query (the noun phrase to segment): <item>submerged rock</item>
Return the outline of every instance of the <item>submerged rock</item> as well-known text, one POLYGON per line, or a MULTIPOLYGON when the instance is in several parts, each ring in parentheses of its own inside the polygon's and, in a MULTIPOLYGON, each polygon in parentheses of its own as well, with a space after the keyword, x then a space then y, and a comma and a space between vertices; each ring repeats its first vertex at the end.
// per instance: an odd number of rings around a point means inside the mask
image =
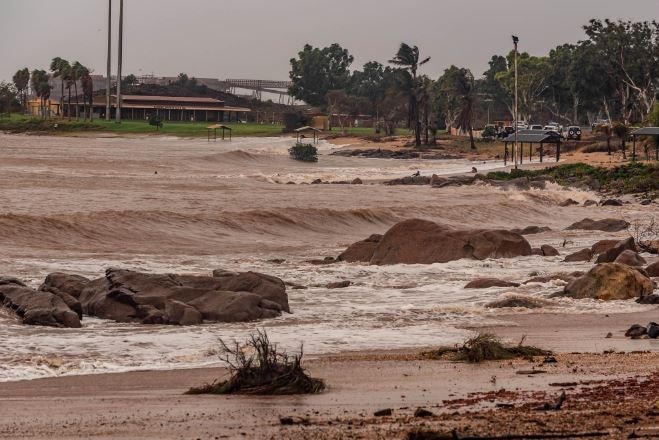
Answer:
POLYGON ((512 229, 509 231, 522 235, 530 235, 543 233, 549 231, 551 231, 551 228, 547 227, 532 226, 528 226, 520 230, 519 228, 512 229))
POLYGON ((486 304, 485 307, 490 308, 526 308, 530 309, 541 308, 552 304, 551 302, 543 299, 522 295, 510 295, 503 298, 486 304))
POLYGON ((654 287, 652 280, 634 268, 622 264, 614 263, 603 263, 596 266, 584 275, 570 282, 564 289, 564 295, 574 298, 588 298, 604 300, 623 300, 641 297, 652 294, 654 287))
POLYGON ((625 332, 625 336, 634 339, 638 339, 647 334, 647 328, 638 324, 634 324, 625 332))
POLYGON ((544 244, 546 245, 542 245, 540 249, 541 249, 543 256, 556 256, 560 255, 560 254, 557 249, 549 245, 544 244))
POLYGON ((466 258, 482 260, 489 258, 505 258, 531 255, 531 246, 521 235, 503 230, 456 230, 440 224, 420 219, 409 219, 396 224, 385 233, 374 251, 371 263, 379 265, 398 264, 424 264, 441 263, 466 258))
POLYGON ((606 252, 620 242, 620 240, 614 239, 604 239, 598 241, 591 246, 591 250, 595 255, 600 254, 606 252))
POLYGON ((18 280, 10 278, 3 278, 0 287, 0 300, 4 306, 9 308, 22 318, 22 322, 26 324, 58 327, 81 328, 80 319, 77 313, 69 307, 63 299, 53 293, 45 291, 31 289, 18 280), (15 280, 19 282, 11 282, 15 280))
POLYGON ((647 273, 650 277, 659 277, 659 261, 655 262, 656 263, 651 264, 645 268, 645 269, 647 273))
POLYGON ((630 224, 624 220, 608 218, 596 221, 588 218, 586 218, 567 227, 566 230, 596 230, 608 232, 616 232, 627 229, 630 224))
POLYGON ((511 282, 494 278, 478 278, 468 283, 464 288, 467 289, 483 289, 493 287, 518 287, 520 283, 511 282))
POLYGON ((623 206, 623 202, 619 199, 605 199, 607 200, 602 200, 600 203, 601 206, 623 206))

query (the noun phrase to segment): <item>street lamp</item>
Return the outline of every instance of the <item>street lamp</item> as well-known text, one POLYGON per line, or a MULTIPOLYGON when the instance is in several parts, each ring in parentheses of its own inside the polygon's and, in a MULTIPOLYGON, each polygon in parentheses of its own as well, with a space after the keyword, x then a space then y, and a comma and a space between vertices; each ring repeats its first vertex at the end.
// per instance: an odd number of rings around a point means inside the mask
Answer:
POLYGON ((512 34, 512 38, 514 46, 514 59, 515 81, 515 92, 514 115, 514 142, 513 146, 514 164, 515 169, 518 168, 517 147, 518 116, 518 83, 517 64, 518 46, 519 38, 512 34))

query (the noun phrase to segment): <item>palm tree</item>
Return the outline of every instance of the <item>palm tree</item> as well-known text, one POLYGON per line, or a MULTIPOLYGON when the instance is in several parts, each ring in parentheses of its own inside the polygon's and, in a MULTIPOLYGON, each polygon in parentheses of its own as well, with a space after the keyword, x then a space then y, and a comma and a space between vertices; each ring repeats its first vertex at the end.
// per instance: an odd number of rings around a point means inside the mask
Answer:
MULTIPOLYGON (((89 103, 89 117, 91 122, 93 119, 93 82, 89 70, 87 70, 84 75, 81 79, 81 84, 83 91, 83 99, 85 103, 85 107, 87 107, 87 103, 89 103)), ((85 112, 85 120, 86 118, 86 110, 85 112)))
POLYGON ((456 78, 455 85, 455 90, 460 103, 460 110, 456 121, 459 129, 464 132, 469 132, 471 149, 476 149, 473 134, 473 118, 477 94, 473 74, 467 69, 462 68, 456 78))
POLYGON ((417 46, 411 46, 402 42, 395 56, 389 62, 402 68, 409 76, 404 82, 406 90, 409 95, 409 101, 410 105, 408 111, 408 129, 412 120, 414 121, 415 141, 416 146, 421 146, 421 124, 419 114, 419 108, 417 94, 417 72, 419 67, 430 61, 430 57, 420 60, 419 50, 417 46))
POLYGON ((40 100, 40 105, 42 117, 46 117, 45 105, 45 101, 50 98, 50 93, 51 87, 48 81, 48 74, 43 70, 36 69, 32 71, 31 80, 31 86, 36 95, 40 100))
POLYGON ((24 108, 24 113, 27 109, 27 90, 30 80, 30 73, 27 67, 17 71, 12 78, 17 90, 21 96, 21 100, 24 108))
POLYGON ((75 92, 76 106, 76 119, 79 119, 79 99, 77 85, 78 81, 84 76, 86 71, 88 74, 88 69, 76 60, 71 66, 71 79, 73 83, 75 92))
POLYGON ((64 88, 65 78, 68 74, 71 68, 70 63, 66 60, 59 57, 56 57, 52 59, 50 66, 50 70, 55 78, 60 78, 61 88, 60 116, 62 114, 63 108, 64 88))

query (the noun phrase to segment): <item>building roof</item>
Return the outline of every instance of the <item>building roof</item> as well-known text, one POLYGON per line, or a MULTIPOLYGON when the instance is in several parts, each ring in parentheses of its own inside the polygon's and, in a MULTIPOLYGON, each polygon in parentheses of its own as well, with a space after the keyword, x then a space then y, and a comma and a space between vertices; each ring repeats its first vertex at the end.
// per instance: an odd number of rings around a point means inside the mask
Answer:
POLYGON ((322 130, 309 126, 305 126, 300 128, 294 130, 294 131, 299 133, 300 132, 310 131, 321 132, 322 130))
MULTIPOLYGON (((122 95, 122 102, 131 101, 141 101, 164 102, 176 102, 197 103, 218 104, 222 104, 225 102, 220 100, 212 98, 206 97, 186 97, 164 96, 142 95, 122 95)), ((111 96, 116 99, 116 94, 111 96)))
POLYGON ((230 131, 232 130, 231 127, 221 124, 215 124, 205 127, 208 129, 226 129, 230 131))
POLYGON ((631 131, 631 135, 637 136, 638 135, 659 135, 659 127, 643 127, 641 128, 636 130, 632 132, 631 131))
MULTIPOLYGON (((557 143, 560 139, 560 135, 557 133, 552 131, 532 130, 521 130, 517 134, 516 138, 517 142, 534 143, 557 143)), ((515 142, 515 133, 512 133, 502 140, 505 142, 515 142)))

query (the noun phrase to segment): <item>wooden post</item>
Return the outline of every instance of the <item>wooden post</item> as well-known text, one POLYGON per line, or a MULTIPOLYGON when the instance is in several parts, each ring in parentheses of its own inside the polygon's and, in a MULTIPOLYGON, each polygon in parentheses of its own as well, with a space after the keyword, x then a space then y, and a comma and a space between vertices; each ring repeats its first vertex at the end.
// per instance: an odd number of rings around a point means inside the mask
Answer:
POLYGON ((529 143, 529 162, 532 162, 532 153, 533 143, 529 143))
POLYGON ((633 143, 632 160, 635 161, 636 159, 636 136, 634 135, 632 135, 633 143))
POLYGON ((544 155, 543 147, 543 143, 540 143, 540 152, 539 150, 540 156, 540 161, 542 164, 543 160, 543 153, 544 155))
POLYGON ((520 142, 519 162, 520 166, 523 162, 523 153, 524 143, 522 142, 520 142))
POLYGON ((504 142, 504 166, 508 165, 507 164, 508 152, 508 142, 504 142))
POLYGON ((558 163, 560 159, 561 145, 560 138, 557 142, 556 163, 557 161, 558 163))

